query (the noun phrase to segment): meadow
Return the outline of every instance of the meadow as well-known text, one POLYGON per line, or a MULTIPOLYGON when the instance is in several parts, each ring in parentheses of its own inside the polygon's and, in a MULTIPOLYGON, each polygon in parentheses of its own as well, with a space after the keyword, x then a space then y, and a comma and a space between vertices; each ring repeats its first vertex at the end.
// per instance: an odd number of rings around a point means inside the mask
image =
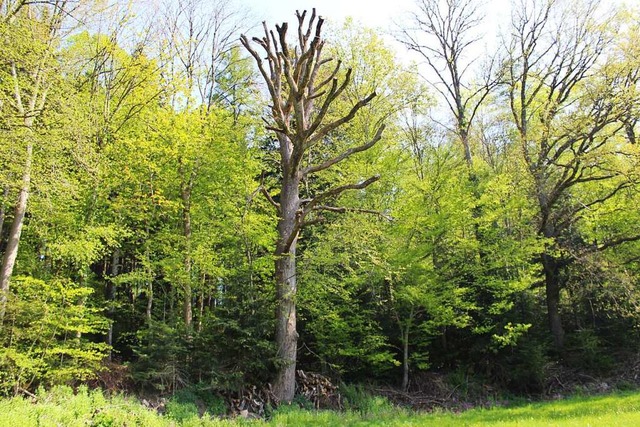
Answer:
POLYGON ((304 410, 297 407, 281 407, 270 414, 270 420, 262 420, 238 418, 232 419, 222 419, 205 412, 201 417, 195 404, 169 400, 164 415, 143 406, 138 400, 120 395, 107 397, 99 390, 89 390, 82 386, 74 393, 69 387, 57 387, 47 392, 41 391, 34 397, 18 397, 0 400, 0 425, 13 427, 52 426, 82 427, 91 426, 112 427, 121 426, 168 427, 255 426, 379 426, 519 426, 623 426, 640 425, 640 392, 628 392, 597 396, 578 396, 562 400, 539 402, 523 402, 510 406, 485 409, 473 409, 459 413, 445 412, 419 413, 396 407, 379 397, 371 397, 366 406, 341 412, 304 410))

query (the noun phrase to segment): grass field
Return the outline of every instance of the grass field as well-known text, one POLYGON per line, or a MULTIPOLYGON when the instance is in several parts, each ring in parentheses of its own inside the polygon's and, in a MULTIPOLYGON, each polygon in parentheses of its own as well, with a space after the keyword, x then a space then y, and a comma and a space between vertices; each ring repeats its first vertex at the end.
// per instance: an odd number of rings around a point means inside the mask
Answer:
POLYGON ((201 418, 194 412, 195 406, 167 405, 167 415, 162 416, 142 406, 134 399, 119 397, 107 398, 99 391, 92 391, 82 388, 74 395, 69 388, 57 388, 47 392, 38 393, 37 400, 18 398, 0 400, 0 426, 20 427, 49 426, 81 427, 92 426, 189 427, 230 426, 468 426, 640 426, 640 392, 626 393, 592 397, 576 397, 565 400, 527 404, 506 408, 476 409, 457 414, 450 413, 418 414, 393 407, 380 398, 373 398, 366 411, 350 411, 342 413, 323 411, 317 412, 291 408, 282 408, 274 412, 273 417, 267 422, 259 420, 221 420, 205 416, 201 418))
POLYGON ((520 426, 524 427, 555 426, 640 426, 640 392, 593 397, 575 398, 559 401, 537 403, 508 408, 476 409, 457 414, 448 413, 428 414, 417 414, 404 411, 376 411, 370 414, 304 413, 297 411, 287 414, 277 414, 272 421, 273 426, 334 426, 338 425, 357 426, 436 426, 440 427, 451 426, 499 426, 503 427, 520 426))

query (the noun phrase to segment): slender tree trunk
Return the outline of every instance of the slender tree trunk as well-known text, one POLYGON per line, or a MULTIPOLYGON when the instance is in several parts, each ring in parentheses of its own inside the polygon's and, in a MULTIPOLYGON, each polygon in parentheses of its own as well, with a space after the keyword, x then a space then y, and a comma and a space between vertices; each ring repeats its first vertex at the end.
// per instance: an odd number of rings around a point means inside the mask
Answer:
POLYGON ((297 236, 292 235, 297 232, 295 228, 296 214, 299 207, 299 179, 290 177, 285 171, 283 182, 281 197, 282 217, 279 221, 278 226, 279 240, 277 245, 275 265, 277 304, 276 334, 277 356, 281 364, 278 368, 274 389, 275 394, 279 401, 289 403, 293 400, 295 392, 295 378, 298 335, 296 329, 296 305, 295 301, 297 289, 296 276, 296 252, 297 236), (291 241, 290 247, 286 246, 291 241))
POLYGON ((202 332, 203 321, 204 305, 204 293, 200 293, 198 301, 199 307, 199 311, 197 327, 197 331, 198 333, 202 332))
MULTIPOLYGON (((114 304, 116 296, 116 288, 113 280, 118 275, 120 263, 120 251, 117 247, 112 254, 110 277, 106 285, 105 296, 109 306, 107 313, 107 317, 110 319, 109 328, 107 332, 106 343, 111 347, 113 344, 113 324, 115 320, 115 311, 114 304)), ((109 357, 110 361, 112 357, 112 353, 110 350, 109 357)))
POLYGON ((409 337, 414 315, 414 309, 412 307, 405 322, 402 322, 398 313, 395 314, 396 320, 399 328, 402 348, 402 364, 403 368, 402 383, 401 387, 404 392, 408 389, 409 381, 409 337))
POLYGON ((564 331, 559 309, 560 297, 560 271, 557 260, 549 254, 542 254, 542 262, 544 270, 545 279, 546 299, 548 314, 548 320, 550 329, 552 336, 555 349, 559 351, 563 349, 564 343, 564 331))
POLYGON ((203 274, 202 277, 201 287, 201 291, 199 295, 198 304, 199 304, 198 311, 198 316, 197 331, 198 333, 202 332, 203 320, 204 310, 205 290, 206 278, 206 274, 203 274))
MULTIPOLYGON (((23 171, 22 182, 17 202, 15 207, 13 220, 7 240, 7 244, 0 269, 0 324, 2 323, 6 310, 6 306, 10 282, 18 252, 19 245, 29 196, 33 155, 33 146, 32 135, 29 135, 26 150, 26 157, 23 171)), ((32 124, 30 119, 25 119, 25 125, 30 129, 32 124)))
MULTIPOLYGON (((40 16, 47 25, 46 34, 37 34, 44 37, 34 42, 42 41, 46 47, 34 68, 30 70, 23 70, 14 60, 10 61, 11 79, 13 83, 13 103, 17 117, 21 117, 26 131, 26 155, 22 172, 22 180, 12 222, 7 240, 7 244, 0 268, 0 327, 4 318, 11 277, 13 273, 29 197, 33 158, 34 138, 33 127, 35 119, 43 111, 47 97, 48 89, 46 82, 48 73, 47 62, 53 57, 51 49, 58 34, 64 16, 68 13, 67 2, 56 2, 55 8, 47 9, 40 16), (24 77, 29 83, 29 91, 22 91, 20 81, 24 77)), ((29 7, 30 1, 21 3, 8 18, 7 22, 12 23, 18 15, 18 11, 24 6, 30 15, 33 10, 29 7)))
MULTIPOLYGON (((183 236, 185 240, 185 252, 183 262, 185 273, 185 279, 183 285, 184 294, 183 297, 183 318, 187 332, 191 330, 193 321, 192 300, 191 271, 191 241, 192 229, 190 211, 192 184, 192 179, 187 182, 182 182, 182 201, 183 207, 182 211, 183 229, 183 236)), ((180 168, 181 175, 183 172, 181 166, 180 168)))
POLYGON ((404 329, 403 328, 402 335, 403 357, 403 366, 402 389, 403 391, 407 391, 409 383, 409 332, 410 326, 408 323, 404 329))
MULTIPOLYGON (((455 119, 458 121, 458 131, 459 135, 463 148, 465 160, 469 169, 472 170, 473 166, 473 160, 470 145, 469 131, 466 123, 466 119, 464 109, 461 104, 455 119)), ((463 102, 459 99, 455 101, 459 103, 463 102)))
POLYGON ((146 312, 146 317, 148 322, 150 322, 152 318, 153 296, 153 281, 149 279, 147 286, 148 290, 146 312))
MULTIPOLYGON (((183 314, 184 324, 188 332, 191 329, 193 320, 192 301, 192 288, 188 278, 185 280, 184 287, 183 314)), ((185 259, 185 274, 188 276, 190 273, 190 261, 187 256, 185 259)))
MULTIPOLYGON (((154 279, 152 275, 153 270, 152 270, 150 258, 149 248, 148 241, 145 247, 145 262, 146 266, 147 288, 147 297, 146 316, 148 324, 150 325, 152 318, 152 312, 154 297, 153 281, 154 279)), ((149 229, 148 224, 146 230, 146 235, 149 236, 149 229)))

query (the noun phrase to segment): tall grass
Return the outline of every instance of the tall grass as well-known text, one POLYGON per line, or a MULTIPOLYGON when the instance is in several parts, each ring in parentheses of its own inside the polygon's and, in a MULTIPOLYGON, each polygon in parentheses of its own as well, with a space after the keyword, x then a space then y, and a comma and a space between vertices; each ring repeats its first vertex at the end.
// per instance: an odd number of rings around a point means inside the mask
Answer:
POLYGON ((69 387, 57 387, 47 392, 38 392, 36 399, 18 397, 0 400, 0 426, 19 427, 48 426, 83 427, 91 426, 108 427, 124 426, 165 427, 255 426, 436 426, 498 426, 502 427, 565 426, 629 426, 640 425, 640 392, 626 393, 595 397, 579 397, 560 401, 524 404, 517 407, 469 410, 458 414, 447 412, 428 414, 417 414, 408 410, 395 407, 374 396, 367 404, 366 398, 357 394, 351 408, 344 412, 318 411, 303 410, 296 406, 282 407, 274 411, 269 421, 236 419, 224 420, 204 414, 201 418, 187 402, 183 408, 176 402, 166 415, 161 415, 141 405, 137 400, 121 396, 105 397, 99 390, 93 391, 81 387, 74 393, 69 387))

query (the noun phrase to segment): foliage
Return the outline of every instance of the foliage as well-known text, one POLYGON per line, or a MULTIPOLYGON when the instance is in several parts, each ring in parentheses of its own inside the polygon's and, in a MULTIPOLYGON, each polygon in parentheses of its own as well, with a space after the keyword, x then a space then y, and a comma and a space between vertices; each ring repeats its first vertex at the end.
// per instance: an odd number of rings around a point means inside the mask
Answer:
POLYGON ((88 299, 94 290, 60 279, 53 279, 48 282, 30 277, 15 277, 4 325, 0 332, 2 347, 0 354, 0 389, 3 394, 11 392, 16 393, 42 385, 70 384, 93 378, 102 368, 102 361, 108 350, 107 346, 92 339, 96 335, 105 331, 107 323, 101 311, 91 305, 88 299))
MULTIPOLYGON (((324 233, 325 238, 306 250, 301 284, 301 316, 303 320, 315 353, 320 359, 322 369, 366 377, 366 373, 372 370, 382 372, 394 366, 395 362, 379 324, 373 320, 381 302, 383 272, 375 248, 380 237, 375 228, 362 227, 354 229, 349 226, 354 219, 348 216, 330 225, 324 233)), ((363 225, 376 225, 361 218, 363 225)))
POLYGON ((138 334, 140 346, 134 349, 137 357, 132 374, 133 378, 143 386, 150 386, 162 392, 174 393, 177 389, 185 386, 188 382, 186 361, 188 350, 186 338, 180 330, 162 322, 151 322, 146 330, 141 330, 138 334))
MULTIPOLYGON (((636 359, 640 340, 640 154, 637 136, 640 120, 638 10, 621 7, 610 17, 595 2, 527 0, 516 10, 497 58, 457 56, 448 62, 436 46, 426 45, 407 28, 408 45, 449 74, 425 75, 423 64, 405 64, 379 32, 350 21, 330 27, 322 53, 343 61, 333 77, 331 64, 319 69, 318 81, 351 78, 321 117, 329 122, 348 116, 354 104, 375 92, 348 120, 312 142, 298 161, 303 174, 289 219, 300 226, 291 237, 296 241, 298 325, 300 369, 322 371, 338 381, 379 381, 408 389, 426 371, 439 371, 471 394, 487 383, 519 394, 543 394, 550 364, 564 364, 592 376, 606 375, 636 359), (308 172, 354 147, 367 147, 321 169, 308 172), (357 188, 335 193, 330 190, 354 182, 357 188), (305 206, 321 196, 300 223, 305 206)), ((128 366, 139 389, 171 396, 167 419, 138 411, 133 403, 117 397, 113 405, 96 391, 56 389, 41 398, 51 414, 18 398, 1 404, 23 407, 28 423, 126 425, 217 424, 197 418, 203 401, 209 414, 223 414, 222 395, 274 383, 274 372, 283 366, 274 342, 277 310, 274 249, 282 199, 278 143, 261 121, 275 111, 257 82, 258 70, 237 41, 250 22, 229 3, 180 0, 152 11, 113 2, 0 2, 0 260, 10 279, 0 293, 0 346, 0 394, 30 394, 38 388, 89 382, 108 364, 128 366), (72 415, 62 413, 65 397, 73 403, 72 415), (142 24, 153 12, 158 28, 142 24), (101 409, 93 415, 79 415, 94 406, 101 409)), ((279 408, 273 423, 381 422, 410 416, 356 387, 344 388, 349 412, 340 415, 279 408)), ((461 39, 473 43, 477 9, 472 1, 440 2, 438 9, 419 1, 416 23, 460 16, 461 39)), ((310 100, 310 119, 317 118, 327 91, 310 100)), ((306 137, 290 120, 291 138, 306 137)), ((283 95, 292 83, 282 80, 283 95)), ((443 414, 443 424, 457 418, 443 414)), ((511 422, 496 414, 495 422, 511 422)))
POLYGON ((84 426, 88 425, 101 427, 131 425, 141 425, 153 427, 184 425, 185 426, 209 426, 232 425, 236 424, 206 417, 201 420, 198 416, 197 411, 179 419, 169 416, 161 416, 156 412, 143 406, 136 400, 119 395, 110 397, 104 396, 100 390, 89 390, 82 385, 76 392, 67 387, 57 387, 47 392, 39 390, 36 396, 36 403, 29 399, 15 397, 11 400, 1 400, 0 405, 0 423, 5 424, 10 422, 18 426, 38 425, 47 426, 63 425, 68 426, 84 426))

